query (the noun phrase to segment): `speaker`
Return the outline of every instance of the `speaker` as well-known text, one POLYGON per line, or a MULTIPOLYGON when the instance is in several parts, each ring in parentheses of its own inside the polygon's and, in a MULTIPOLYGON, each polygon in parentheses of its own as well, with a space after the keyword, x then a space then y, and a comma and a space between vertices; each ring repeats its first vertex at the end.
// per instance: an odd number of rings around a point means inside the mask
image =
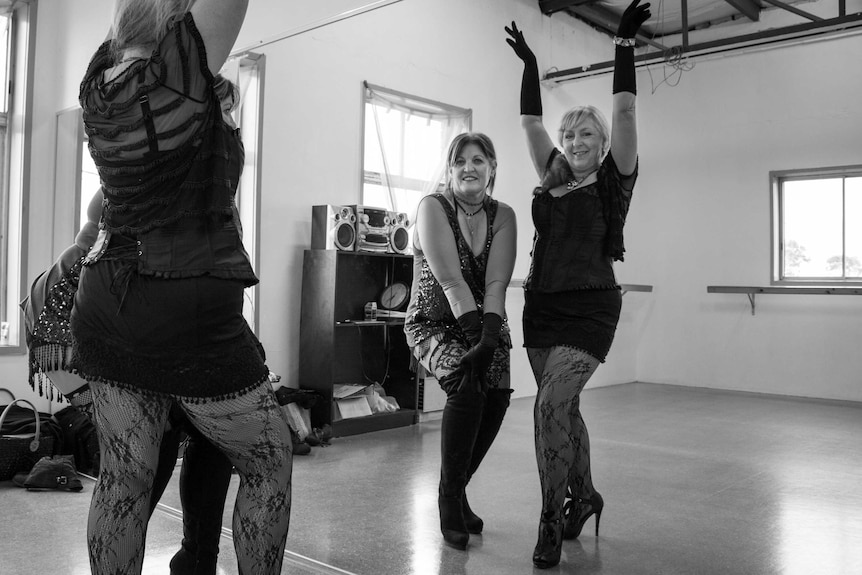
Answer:
POLYGON ((405 254, 411 252, 410 239, 408 230, 409 222, 406 213, 396 212, 388 212, 389 223, 390 227, 389 236, 389 253, 405 254))
POLYGON ((344 251, 354 251, 356 243, 356 215, 353 206, 315 205, 312 209, 312 228, 311 249, 332 249, 344 251))

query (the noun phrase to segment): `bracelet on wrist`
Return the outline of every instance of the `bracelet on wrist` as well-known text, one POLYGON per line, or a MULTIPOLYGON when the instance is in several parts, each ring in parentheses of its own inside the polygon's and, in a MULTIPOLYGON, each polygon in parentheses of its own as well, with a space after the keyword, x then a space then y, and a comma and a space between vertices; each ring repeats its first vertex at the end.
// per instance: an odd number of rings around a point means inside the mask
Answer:
POLYGON ((613 39, 613 43, 618 46, 625 47, 635 47, 636 43, 635 38, 624 38, 616 36, 613 39))

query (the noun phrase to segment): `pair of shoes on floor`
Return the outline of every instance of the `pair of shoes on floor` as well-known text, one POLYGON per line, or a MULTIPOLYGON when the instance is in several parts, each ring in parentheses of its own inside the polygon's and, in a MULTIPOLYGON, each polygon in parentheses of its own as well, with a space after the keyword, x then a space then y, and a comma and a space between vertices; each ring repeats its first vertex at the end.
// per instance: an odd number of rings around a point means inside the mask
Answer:
POLYGON ((77 492, 82 491, 83 486, 74 465, 73 455, 43 456, 29 472, 17 473, 12 480, 14 485, 31 490, 56 490, 77 492))

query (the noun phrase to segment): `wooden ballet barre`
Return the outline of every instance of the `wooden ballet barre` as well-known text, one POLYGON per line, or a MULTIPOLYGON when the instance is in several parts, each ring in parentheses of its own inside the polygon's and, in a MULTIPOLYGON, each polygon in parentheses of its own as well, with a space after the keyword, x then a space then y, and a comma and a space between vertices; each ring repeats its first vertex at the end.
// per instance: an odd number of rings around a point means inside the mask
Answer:
POLYGON ((747 286, 707 286, 707 293, 741 293, 746 294, 749 300, 751 308, 751 314, 755 316, 755 298, 756 294, 786 294, 809 295, 862 295, 862 288, 818 286, 771 286, 767 287, 747 286))

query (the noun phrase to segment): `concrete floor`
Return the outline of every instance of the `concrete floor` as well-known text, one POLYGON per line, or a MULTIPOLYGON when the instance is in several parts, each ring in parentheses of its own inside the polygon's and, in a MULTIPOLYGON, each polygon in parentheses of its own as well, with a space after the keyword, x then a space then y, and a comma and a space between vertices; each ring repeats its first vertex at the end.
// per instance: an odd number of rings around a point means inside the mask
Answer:
MULTIPOLYGON (((532 398, 515 399, 497 441, 468 489, 472 507, 485 521, 485 534, 472 537, 467 552, 444 547, 438 528, 436 489, 439 470, 439 419, 414 426, 333 440, 333 445, 295 459, 293 511, 283 574, 419 575, 495 575, 549 573, 636 575, 714 574, 849 575, 862 571, 862 405, 647 384, 629 384, 585 390, 582 409, 591 433, 594 480, 606 503, 598 539, 591 518, 579 539, 564 543, 561 566, 543 572, 531 564, 540 504, 532 438, 532 398)), ((0 486, 0 575, 47 573, 88 574, 85 529, 91 482, 85 482, 84 493, 27 492, 3 481, 0 486)), ((176 474, 150 524, 144 573, 164 575, 181 538, 176 474)), ((219 574, 238 574, 228 528, 224 532, 219 574)))

